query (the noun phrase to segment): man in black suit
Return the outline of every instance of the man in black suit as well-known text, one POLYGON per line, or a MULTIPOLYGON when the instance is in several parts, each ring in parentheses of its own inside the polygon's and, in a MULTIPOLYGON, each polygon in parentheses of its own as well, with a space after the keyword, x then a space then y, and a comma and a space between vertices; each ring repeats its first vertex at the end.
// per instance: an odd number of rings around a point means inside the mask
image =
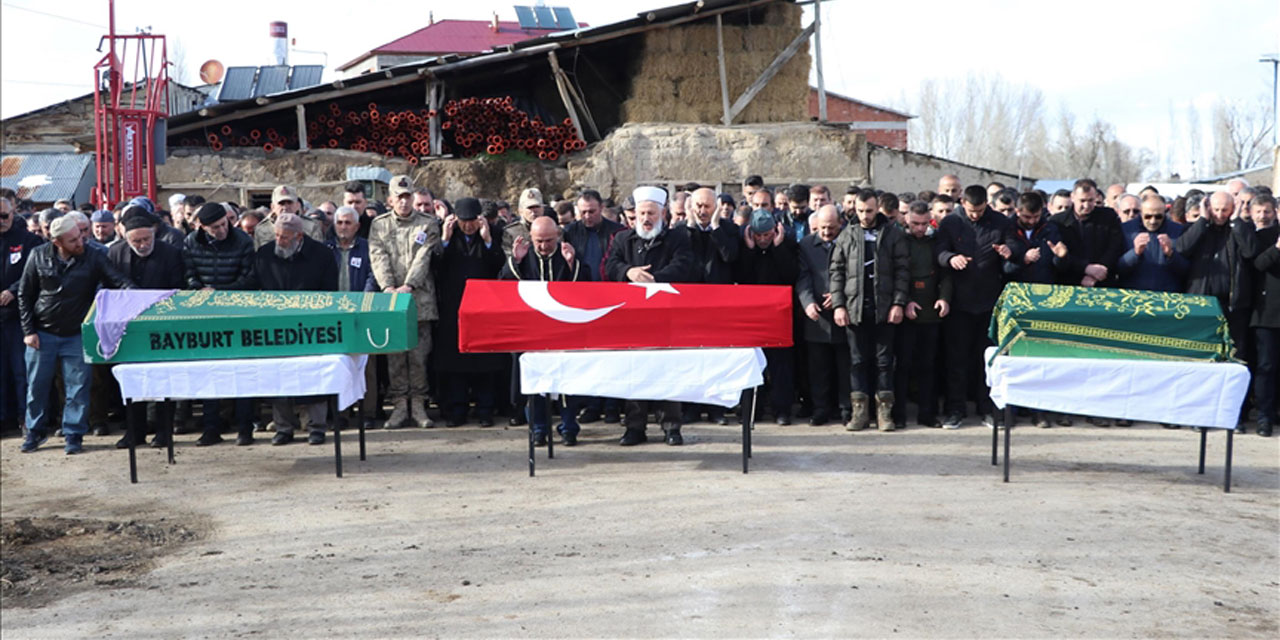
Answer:
POLYGON ((1259 413, 1257 432, 1259 436, 1270 437, 1273 429, 1280 421, 1276 408, 1277 374, 1280 367, 1280 226, 1276 222, 1276 200, 1270 195, 1256 194, 1249 206, 1250 217, 1259 228, 1257 235, 1258 254, 1253 264, 1256 271, 1253 313, 1251 320, 1255 342, 1254 394, 1259 413))
MULTIPOLYGON (((124 229, 123 242, 116 243, 108 251, 109 261, 141 289, 182 289, 185 283, 185 276, 182 249, 167 242, 157 241, 155 228, 157 220, 149 214, 138 213, 124 219, 122 225, 124 229)), ((146 403, 138 402, 130 404, 126 420, 129 427, 125 436, 115 444, 117 448, 128 448, 132 438, 142 439, 147 431, 147 413, 153 414, 151 428, 157 434, 152 443, 153 448, 167 446, 166 437, 160 434, 171 433, 168 429, 161 429, 160 425, 168 424, 171 428, 176 404, 172 401, 146 403)), ((114 384, 114 378, 109 375, 103 378, 114 384)), ((251 427, 246 436, 252 441, 251 427)))
POLYGON ((849 375, 850 353, 846 345, 846 331, 833 323, 834 307, 829 289, 829 265, 834 243, 841 230, 840 214, 834 205, 825 205, 816 214, 816 232, 805 236, 799 243, 799 272, 796 284, 796 294, 805 317, 802 328, 805 345, 809 378, 814 407, 810 423, 816 426, 826 424, 838 407, 842 421, 848 421, 850 413, 849 375))
MULTIPOLYGON (((686 202, 687 215, 685 223, 690 239, 694 260, 692 281, 709 284, 734 284, 733 269, 741 250, 742 240, 738 226, 730 219, 721 217, 717 212, 718 199, 715 191, 709 188, 699 188, 693 192, 686 202)), ((709 421, 719 424, 727 424, 724 408, 717 405, 684 403, 682 422, 687 423, 698 421, 704 411, 709 421)))

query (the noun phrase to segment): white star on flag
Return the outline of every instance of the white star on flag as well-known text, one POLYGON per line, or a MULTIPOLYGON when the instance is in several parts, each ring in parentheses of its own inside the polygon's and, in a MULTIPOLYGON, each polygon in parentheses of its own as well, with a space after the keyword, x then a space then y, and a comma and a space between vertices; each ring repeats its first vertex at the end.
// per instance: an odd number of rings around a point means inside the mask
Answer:
POLYGON ((651 298, 659 292, 674 294, 678 295, 680 292, 674 288, 670 283, 640 283, 632 282, 631 285, 645 288, 646 292, 645 296, 646 300, 651 298))

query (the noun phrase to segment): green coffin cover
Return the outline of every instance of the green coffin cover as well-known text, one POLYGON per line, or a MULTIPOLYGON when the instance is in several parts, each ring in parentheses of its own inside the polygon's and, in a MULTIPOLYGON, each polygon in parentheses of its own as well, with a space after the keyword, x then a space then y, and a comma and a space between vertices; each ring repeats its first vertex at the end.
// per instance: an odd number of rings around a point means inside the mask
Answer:
POLYGON ((1226 361, 1234 359, 1234 349, 1217 299, 1208 296, 1139 290, 1016 283, 1010 283, 1005 288, 994 311, 989 332, 1000 355, 1056 357, 1206 361, 1226 361))
POLYGON ((83 346, 88 359, 91 363, 114 363, 271 357, 334 354, 391 353, 412 349, 418 342, 416 307, 410 294, 390 293, 330 292, 224 291, 182 291, 152 306, 129 322, 118 350, 109 361, 102 357, 94 321, 99 311, 95 305, 82 323, 83 346))

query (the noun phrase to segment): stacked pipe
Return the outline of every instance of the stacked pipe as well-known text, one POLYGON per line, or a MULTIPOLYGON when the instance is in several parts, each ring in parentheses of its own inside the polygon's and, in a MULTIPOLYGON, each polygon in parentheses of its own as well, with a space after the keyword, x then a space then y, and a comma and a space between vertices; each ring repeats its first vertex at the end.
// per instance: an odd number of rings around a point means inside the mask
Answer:
MULTIPOLYGON (((431 154, 430 121, 433 116, 440 115, 442 140, 441 151, 471 157, 482 153, 500 155, 510 150, 519 150, 547 161, 555 161, 563 154, 584 149, 587 144, 577 136, 571 120, 551 125, 516 108, 511 96, 499 98, 466 98, 447 102, 438 114, 426 109, 383 110, 377 102, 369 102, 363 109, 345 110, 337 102, 309 111, 306 129, 308 146, 314 148, 338 148, 379 153, 389 157, 405 157, 410 164, 417 164, 419 157, 431 154)), ((207 133, 207 145, 215 151, 231 146, 260 146, 267 152, 298 143, 296 134, 283 136, 274 128, 238 130, 228 124, 207 133)), ((185 138, 179 144, 190 146, 203 144, 198 138, 185 138)))
POLYGON ((547 125, 537 116, 531 118, 527 113, 516 108, 511 96, 499 98, 470 98, 448 101, 443 108, 442 132, 451 137, 458 153, 468 158, 482 152, 492 155, 500 155, 511 149, 524 151, 543 160, 554 161, 562 154, 583 149, 587 146, 577 135, 570 118, 557 125, 547 125))

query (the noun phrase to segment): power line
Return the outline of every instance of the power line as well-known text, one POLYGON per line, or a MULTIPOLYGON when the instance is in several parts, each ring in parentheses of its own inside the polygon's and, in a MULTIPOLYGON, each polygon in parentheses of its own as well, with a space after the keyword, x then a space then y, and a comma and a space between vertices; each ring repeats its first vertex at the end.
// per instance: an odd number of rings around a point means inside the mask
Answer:
POLYGON ((106 26, 88 22, 60 15, 37 10, 5 2, 1 4, 7 7, 41 15, 70 22, 93 27, 103 30, 107 30, 106 26))

